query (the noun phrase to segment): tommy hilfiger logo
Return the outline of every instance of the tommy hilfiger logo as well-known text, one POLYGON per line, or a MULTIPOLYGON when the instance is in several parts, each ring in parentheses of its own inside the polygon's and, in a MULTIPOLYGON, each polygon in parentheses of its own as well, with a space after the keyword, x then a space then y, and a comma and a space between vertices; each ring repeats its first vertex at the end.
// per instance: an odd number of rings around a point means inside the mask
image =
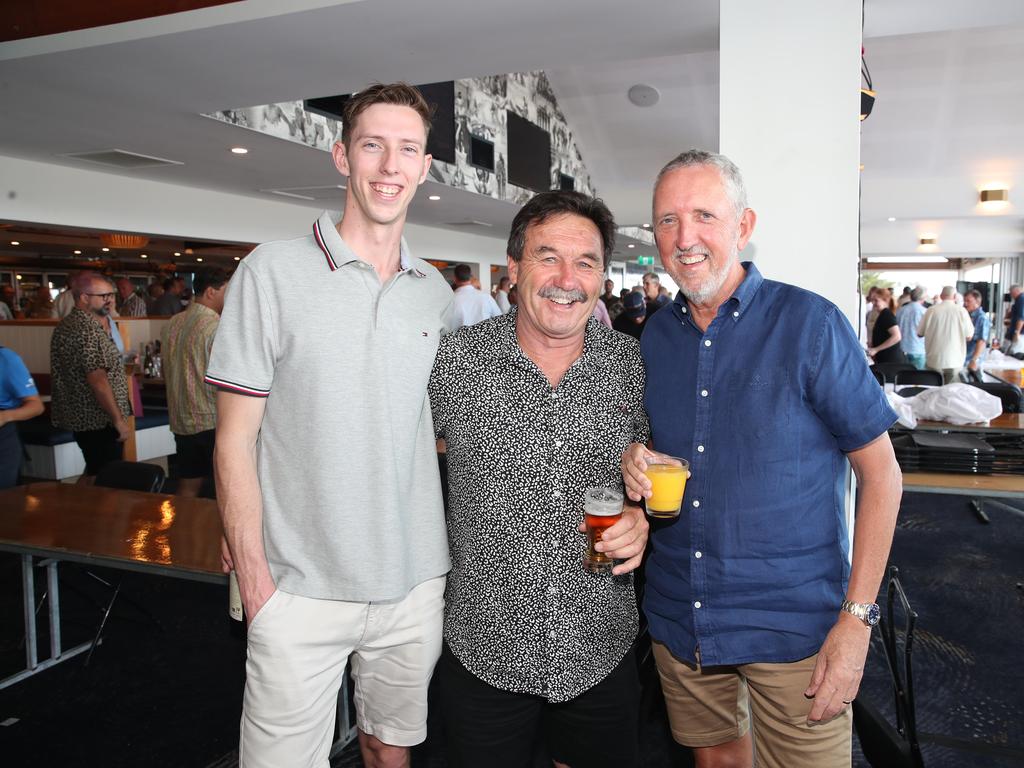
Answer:
POLYGON ((427 331, 422 331, 421 334, 423 337, 427 337, 429 335, 427 331))

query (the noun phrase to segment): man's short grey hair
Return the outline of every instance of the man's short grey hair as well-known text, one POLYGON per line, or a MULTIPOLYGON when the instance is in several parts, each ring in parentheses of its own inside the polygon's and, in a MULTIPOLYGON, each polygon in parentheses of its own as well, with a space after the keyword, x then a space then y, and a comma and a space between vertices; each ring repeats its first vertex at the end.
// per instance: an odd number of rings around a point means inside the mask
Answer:
POLYGON ((1021 290, 1021 288, 1020 284, 1012 284, 1009 289, 1010 291, 1017 290, 1021 290))
POLYGON ((642 280, 645 281, 652 281, 656 282, 660 284, 660 278, 658 274, 654 272, 648 272, 643 275, 642 280))
POLYGON ((924 297, 925 293, 925 289, 919 286, 912 289, 910 294, 910 298, 912 302, 918 302, 924 297))
POLYGON ((949 299, 954 297, 956 292, 954 286, 943 286, 940 294, 940 298, 944 300, 949 299))
POLYGON ((971 289, 966 292, 965 297, 969 296, 980 304, 983 300, 982 294, 977 289, 971 289))
POLYGON ((655 193, 664 176, 680 168, 698 166, 713 166, 719 171, 728 195, 735 208, 737 220, 748 206, 746 190, 741 173, 736 165, 727 157, 721 154, 695 149, 691 149, 682 153, 670 161, 662 168, 657 177, 654 186, 655 193))

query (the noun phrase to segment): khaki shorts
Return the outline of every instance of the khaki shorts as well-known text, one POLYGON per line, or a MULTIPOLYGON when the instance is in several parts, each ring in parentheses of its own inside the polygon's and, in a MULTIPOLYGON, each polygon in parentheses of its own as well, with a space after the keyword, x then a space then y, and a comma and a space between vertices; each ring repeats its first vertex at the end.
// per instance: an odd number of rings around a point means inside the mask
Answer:
POLYGON ((803 695, 810 681, 817 655, 789 663, 759 663, 703 668, 697 665, 679 660, 661 643, 654 641, 653 648, 674 738, 679 743, 692 747, 709 747, 735 740, 746 734, 753 718, 753 742, 758 766, 766 768, 838 768, 851 765, 852 716, 849 706, 831 721, 808 726, 807 718, 813 702, 803 695))
POLYGON ((358 728, 393 746, 413 746, 426 738, 427 688, 440 651, 445 581, 444 575, 418 585, 401 601, 390 603, 361 603, 314 599, 276 591, 254 617, 248 631, 248 648, 239 751, 240 768, 279 768, 283 766, 328 766, 338 697, 347 661, 351 666, 358 728))

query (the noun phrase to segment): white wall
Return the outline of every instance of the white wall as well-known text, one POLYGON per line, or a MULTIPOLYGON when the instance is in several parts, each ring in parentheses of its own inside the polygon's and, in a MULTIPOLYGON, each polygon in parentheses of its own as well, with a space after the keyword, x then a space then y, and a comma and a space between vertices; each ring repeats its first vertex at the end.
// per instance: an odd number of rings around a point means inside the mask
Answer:
POLYGON ((768 277, 803 286, 833 300, 856 325, 858 252, 859 94, 861 30, 861 5, 857 2, 822 2, 818 0, 733 0, 721 3, 720 46, 720 150, 739 166, 747 183, 750 204, 759 216, 753 239, 758 267, 768 277))
MULTIPOLYGON (((4 156, 0 155, 0 196, 0 219, 100 229, 131 231, 155 235, 246 242, 254 242, 293 237, 308 232, 320 210, 318 206, 219 192, 4 156)), ((419 258, 492 264, 505 264, 504 239, 409 224, 404 232, 413 253, 419 258)), ((481 279, 489 278, 489 270, 482 270, 481 279)))

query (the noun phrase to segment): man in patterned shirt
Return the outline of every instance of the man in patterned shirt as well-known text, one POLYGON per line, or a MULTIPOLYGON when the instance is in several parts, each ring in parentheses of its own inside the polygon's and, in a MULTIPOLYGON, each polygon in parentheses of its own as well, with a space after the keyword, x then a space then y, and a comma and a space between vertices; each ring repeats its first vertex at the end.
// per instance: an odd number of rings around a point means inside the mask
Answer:
POLYGON ((72 286, 74 309, 57 326, 51 339, 52 421, 55 426, 72 431, 85 459, 85 468, 79 482, 89 483, 105 464, 122 458, 122 443, 131 435, 127 418, 132 415, 127 380, 121 354, 101 324, 102 318, 109 316, 116 295, 113 285, 99 273, 84 273, 72 286))
POLYGON ((197 273, 193 280, 194 300, 186 310, 173 316, 164 327, 162 344, 170 426, 176 445, 178 478, 177 495, 197 497, 205 480, 212 480, 216 419, 215 388, 204 381, 214 340, 223 306, 229 276, 223 269, 197 273))
POLYGON ((637 760, 637 711, 639 687, 632 645, 638 630, 631 571, 640 564, 649 526, 638 508, 630 506, 597 547, 620 561, 611 576, 586 572, 581 564, 586 542, 580 527, 586 488, 621 485, 617 454, 633 440, 647 441, 648 427, 642 404, 643 372, 637 340, 607 328, 591 317, 613 246, 616 225, 603 202, 575 192, 545 192, 534 197, 516 216, 507 246, 509 275, 519 288, 519 304, 510 312, 442 338, 429 388, 436 434, 446 441, 449 472, 448 533, 453 566, 447 584, 443 649, 438 671, 451 766, 529 766, 536 734, 543 727, 555 766, 632 766, 637 760))
POLYGON ((116 284, 120 303, 119 314, 125 317, 145 317, 147 314, 147 309, 145 301, 135 291, 134 285, 129 279, 122 277, 117 280, 116 284))

